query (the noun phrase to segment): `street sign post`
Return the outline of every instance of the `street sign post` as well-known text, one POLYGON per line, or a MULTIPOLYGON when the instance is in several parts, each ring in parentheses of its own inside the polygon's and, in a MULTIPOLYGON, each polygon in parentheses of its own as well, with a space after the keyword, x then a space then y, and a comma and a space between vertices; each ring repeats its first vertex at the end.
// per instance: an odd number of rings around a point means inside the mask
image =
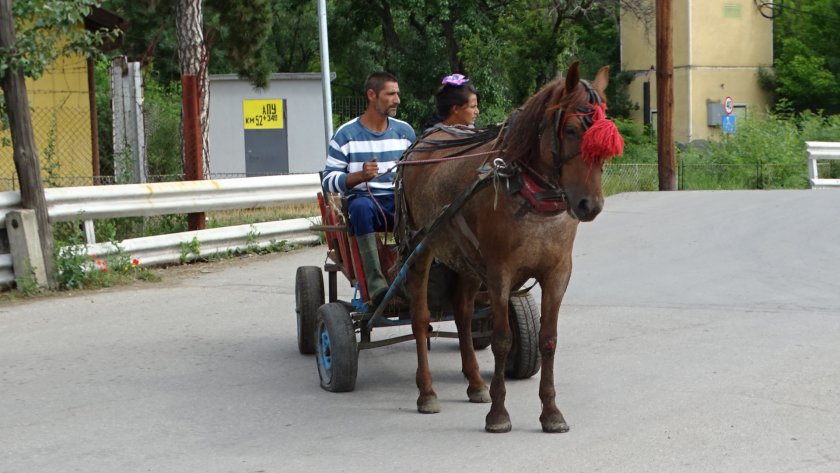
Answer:
POLYGON ((730 115, 733 113, 734 107, 734 102, 731 96, 726 96, 724 100, 724 110, 726 114, 726 115, 730 115))

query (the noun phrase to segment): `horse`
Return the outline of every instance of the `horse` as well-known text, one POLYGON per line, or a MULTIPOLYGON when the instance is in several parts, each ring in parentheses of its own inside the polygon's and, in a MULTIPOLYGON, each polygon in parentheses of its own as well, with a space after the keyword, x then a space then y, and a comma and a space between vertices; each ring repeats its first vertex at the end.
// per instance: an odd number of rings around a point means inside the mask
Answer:
POLYGON ((579 222, 592 222, 604 206, 601 176, 605 160, 622 153, 623 141, 614 124, 605 117, 605 89, 608 83, 608 67, 601 68, 591 83, 581 79, 579 62, 573 62, 565 76, 544 86, 506 120, 493 139, 477 142, 439 130, 418 140, 405 154, 397 175, 398 227, 402 249, 415 252, 405 280, 418 362, 416 381, 419 392, 417 408, 420 413, 438 413, 440 409, 427 360, 430 313, 426 295, 430 268, 435 258, 456 272, 452 305, 469 401, 492 403, 484 425, 487 432, 510 432, 510 417, 505 407, 505 363, 513 342, 508 316, 510 294, 533 277, 542 289, 538 345, 541 358, 539 396, 542 402, 540 421, 544 432, 565 432, 570 429, 555 402, 554 367, 559 309, 572 272, 572 249, 579 222), (495 365, 489 390, 481 375, 471 337, 471 319, 478 291, 486 289, 492 314, 491 344, 495 365))

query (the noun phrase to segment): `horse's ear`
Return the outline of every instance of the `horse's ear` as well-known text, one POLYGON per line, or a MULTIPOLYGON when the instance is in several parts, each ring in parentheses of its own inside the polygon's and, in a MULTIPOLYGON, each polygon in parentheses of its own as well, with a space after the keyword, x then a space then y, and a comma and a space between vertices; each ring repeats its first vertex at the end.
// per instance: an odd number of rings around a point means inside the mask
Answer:
POLYGON ((600 91, 605 91, 608 85, 609 80, 608 76, 609 72, 609 66, 604 66, 598 71, 592 83, 593 87, 600 91))
POLYGON ((574 90, 577 86, 580 80, 580 65, 579 61, 574 61, 569 68, 566 75, 565 82, 565 89, 567 92, 574 90))

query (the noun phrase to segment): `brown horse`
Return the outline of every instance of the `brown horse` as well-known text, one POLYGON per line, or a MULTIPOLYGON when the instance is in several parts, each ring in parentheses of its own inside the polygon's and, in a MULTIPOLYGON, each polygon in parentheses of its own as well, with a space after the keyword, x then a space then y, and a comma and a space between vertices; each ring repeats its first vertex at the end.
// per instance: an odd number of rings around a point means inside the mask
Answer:
POLYGON ((404 239, 409 250, 416 249, 416 259, 409 269, 406 283, 411 301, 412 330, 416 340, 418 363, 416 381, 419 391, 417 406, 420 413, 439 413, 437 396, 432 386, 427 347, 430 314, 426 296, 430 266, 436 258, 457 272, 453 305, 468 396, 471 402, 492 402, 484 428, 490 432, 507 432, 512 428, 505 404, 505 363, 513 342, 508 316, 510 292, 534 277, 542 289, 539 337, 542 375, 538 394, 542 402, 541 424, 544 432, 565 432, 569 428, 555 403, 554 366, 559 308, 572 271, 572 249, 579 221, 592 221, 603 208, 601 177, 604 161, 621 150, 599 151, 605 139, 622 141, 613 124, 604 118, 604 91, 608 82, 608 68, 602 68, 591 83, 581 80, 577 61, 563 78, 546 85, 509 118, 495 139, 478 146, 457 141, 464 138, 438 131, 422 140, 405 156, 399 179, 404 239), (480 373, 471 338, 471 322, 476 296, 482 285, 486 288, 493 314, 492 347, 496 366, 489 391, 480 373), (587 129, 608 123, 613 130, 587 143, 587 129), (446 206, 458 209, 439 218, 446 206), (425 165, 409 165, 413 161, 431 161, 425 165), (440 148, 449 139, 456 147, 440 148))

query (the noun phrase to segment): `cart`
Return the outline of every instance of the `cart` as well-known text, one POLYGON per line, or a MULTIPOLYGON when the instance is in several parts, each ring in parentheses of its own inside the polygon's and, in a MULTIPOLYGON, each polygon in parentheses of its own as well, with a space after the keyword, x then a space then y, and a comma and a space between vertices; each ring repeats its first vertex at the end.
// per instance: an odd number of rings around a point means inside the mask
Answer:
MULTIPOLYGON (((348 233, 346 202, 337 195, 319 192, 317 197, 322 219, 321 224, 312 226, 310 230, 323 233, 328 250, 323 268, 318 266, 302 266, 297 268, 295 286, 298 349, 303 355, 315 354, 321 387, 330 392, 352 391, 355 386, 360 351, 414 340, 413 333, 374 339, 372 334, 376 328, 410 325, 409 306, 395 295, 405 273, 403 268, 396 274, 387 274, 397 260, 396 244, 386 241, 387 234, 377 234, 378 248, 382 268, 391 284, 385 297, 375 310, 365 301, 369 301, 359 250, 354 237, 348 233), (350 301, 338 300, 339 273, 354 289, 354 295, 350 301), (327 292, 325 296, 323 271, 327 273, 327 292)), ((532 377, 540 370, 540 357, 538 347, 539 309, 532 295, 526 289, 511 294, 509 305, 509 319, 513 337, 513 346, 506 362, 506 376, 519 379, 532 377)), ((448 268, 441 265, 433 267, 429 284, 430 288, 436 285, 445 290, 429 292, 432 325, 427 343, 434 338, 457 338, 457 332, 437 330, 436 323, 455 320, 445 292, 448 268)), ((478 293, 471 325, 474 349, 484 349, 490 345, 492 330, 492 316, 485 293, 478 293)))

